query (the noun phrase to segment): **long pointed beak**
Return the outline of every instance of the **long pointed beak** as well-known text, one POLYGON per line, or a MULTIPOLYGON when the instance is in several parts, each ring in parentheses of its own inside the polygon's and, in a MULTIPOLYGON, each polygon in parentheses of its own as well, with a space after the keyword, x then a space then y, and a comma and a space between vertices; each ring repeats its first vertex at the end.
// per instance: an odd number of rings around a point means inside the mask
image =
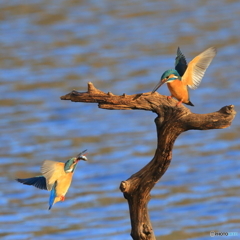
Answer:
POLYGON ((80 157, 83 153, 87 151, 87 149, 79 153, 76 157, 76 158, 80 157))
POLYGON ((155 86, 155 87, 152 92, 152 95, 156 90, 157 92, 158 88, 160 88, 167 80, 167 78, 163 79, 155 86))
POLYGON ((76 157, 77 160, 81 160, 88 161, 87 157, 84 155, 82 154, 87 151, 87 149, 83 151, 76 156, 76 157))

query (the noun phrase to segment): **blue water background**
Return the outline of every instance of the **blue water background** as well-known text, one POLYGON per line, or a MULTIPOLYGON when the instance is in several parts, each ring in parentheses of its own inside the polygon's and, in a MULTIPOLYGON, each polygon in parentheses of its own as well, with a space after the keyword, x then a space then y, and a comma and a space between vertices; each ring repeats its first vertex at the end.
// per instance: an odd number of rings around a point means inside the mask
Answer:
MULTIPOLYGON (((58 0, 48 1, 33 0, 29 1, 10 0, 1 0, 0 16, 0 94, 1 98, 0 119, 1 134, 0 155, 0 204, 0 236, 2 240, 46 240, 50 239, 67 240, 85 239, 92 240, 130 240, 130 223, 127 203, 119 189, 120 181, 125 180, 149 162, 153 156, 156 148, 155 113, 140 111, 110 111, 99 109, 96 104, 76 103, 61 101, 59 97, 73 90, 86 91, 88 82, 92 82, 100 90, 117 94, 132 94, 151 91, 165 70, 173 67, 177 47, 180 46, 188 61, 202 51, 211 46, 218 47, 218 53, 207 71, 199 89, 190 92, 191 100, 196 107, 190 109, 196 113, 207 113, 216 111, 227 105, 234 104, 236 111, 240 111, 240 79, 239 75, 240 35, 239 31, 240 13, 240 2, 236 0, 188 1, 179 0, 163 1, 58 0), (42 160, 49 159, 63 162, 87 148, 89 162, 81 162, 77 168, 65 202, 55 204, 52 210, 48 211, 48 192, 20 184, 13 179, 39 175, 42 160)), ((175 143, 172 162, 168 170, 152 191, 152 198, 149 204, 149 211, 157 239, 209 239, 209 231, 236 232, 240 235, 240 122, 238 114, 228 129, 204 131, 190 131, 182 134, 175 143)), ((163 86, 158 92, 168 95, 167 86, 163 86)))

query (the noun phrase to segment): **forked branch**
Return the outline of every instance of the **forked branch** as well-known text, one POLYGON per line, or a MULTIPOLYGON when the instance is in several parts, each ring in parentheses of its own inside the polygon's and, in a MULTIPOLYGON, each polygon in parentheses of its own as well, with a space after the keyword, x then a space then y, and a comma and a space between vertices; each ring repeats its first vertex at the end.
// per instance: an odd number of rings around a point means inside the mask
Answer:
POLYGON ((176 107, 177 100, 171 99, 168 100, 166 96, 161 95, 156 92, 154 94, 148 93, 143 93, 131 95, 124 94, 120 96, 109 93, 105 93, 95 88, 92 83, 88 83, 88 92, 81 92, 73 91, 60 98, 63 100, 69 100, 76 102, 98 103, 99 108, 115 110, 133 110, 135 109, 151 111, 157 114, 155 121, 158 139, 157 147, 154 158, 144 167, 125 181, 120 184, 120 188, 128 202, 129 206, 132 229, 131 235, 134 240, 154 240, 155 238, 148 212, 147 205, 150 198, 150 191, 166 171, 171 162, 173 145, 176 139, 182 132, 194 129, 198 130, 219 129, 229 127, 236 114, 233 105, 223 107, 219 111, 206 114, 197 114, 193 113, 183 105, 176 107))

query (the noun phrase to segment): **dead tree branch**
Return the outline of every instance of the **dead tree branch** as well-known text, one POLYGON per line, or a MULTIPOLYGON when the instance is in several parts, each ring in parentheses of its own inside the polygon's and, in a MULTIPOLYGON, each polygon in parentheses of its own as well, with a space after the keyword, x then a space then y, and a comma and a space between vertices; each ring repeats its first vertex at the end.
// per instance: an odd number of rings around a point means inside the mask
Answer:
POLYGON ((173 145, 176 139, 182 132, 195 129, 196 130, 221 129, 230 126, 234 118, 236 113, 233 105, 223 107, 218 111, 206 114, 197 114, 193 113, 183 105, 176 107, 177 100, 172 99, 168 100, 166 96, 161 95, 156 92, 154 94, 148 93, 129 95, 124 94, 120 96, 115 95, 110 92, 105 93, 95 88, 92 83, 88 83, 88 92, 81 92, 73 91, 60 98, 63 100, 69 100, 76 102, 98 103, 99 108, 115 110, 145 110, 154 112, 158 115, 155 120, 158 140, 156 152, 152 160, 144 167, 125 181, 121 181, 120 188, 128 202, 129 206, 132 229, 131 235, 134 240, 154 240, 155 238, 148 212, 147 205, 150 198, 150 191, 163 175, 166 171, 171 162, 173 145))

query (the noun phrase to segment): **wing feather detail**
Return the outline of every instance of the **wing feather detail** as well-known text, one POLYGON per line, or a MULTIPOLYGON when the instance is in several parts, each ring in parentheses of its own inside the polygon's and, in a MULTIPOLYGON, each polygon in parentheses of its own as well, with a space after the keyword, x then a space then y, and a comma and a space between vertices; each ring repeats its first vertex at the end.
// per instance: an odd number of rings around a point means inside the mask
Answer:
POLYGON ((177 55, 175 59, 175 70, 177 70, 177 71, 181 77, 182 76, 183 76, 186 70, 188 65, 187 64, 186 58, 185 57, 181 51, 179 47, 178 47, 177 51, 177 55))
POLYGON ((211 47, 209 48, 197 56, 191 61, 189 62, 188 67, 182 78, 182 81, 192 89, 196 89, 200 84, 203 77, 206 71, 206 70, 212 61, 215 56, 217 52, 216 48, 215 47, 211 47))
POLYGON ((43 176, 38 176, 36 177, 29 178, 23 179, 15 179, 19 182, 27 185, 31 185, 37 187, 37 188, 47 190, 46 181, 45 177, 43 176))
POLYGON ((62 177, 62 176, 66 174, 64 170, 64 163, 60 162, 53 161, 49 160, 45 160, 41 168, 41 172, 46 179, 47 190, 49 191, 52 190, 53 186, 58 179, 62 177))

